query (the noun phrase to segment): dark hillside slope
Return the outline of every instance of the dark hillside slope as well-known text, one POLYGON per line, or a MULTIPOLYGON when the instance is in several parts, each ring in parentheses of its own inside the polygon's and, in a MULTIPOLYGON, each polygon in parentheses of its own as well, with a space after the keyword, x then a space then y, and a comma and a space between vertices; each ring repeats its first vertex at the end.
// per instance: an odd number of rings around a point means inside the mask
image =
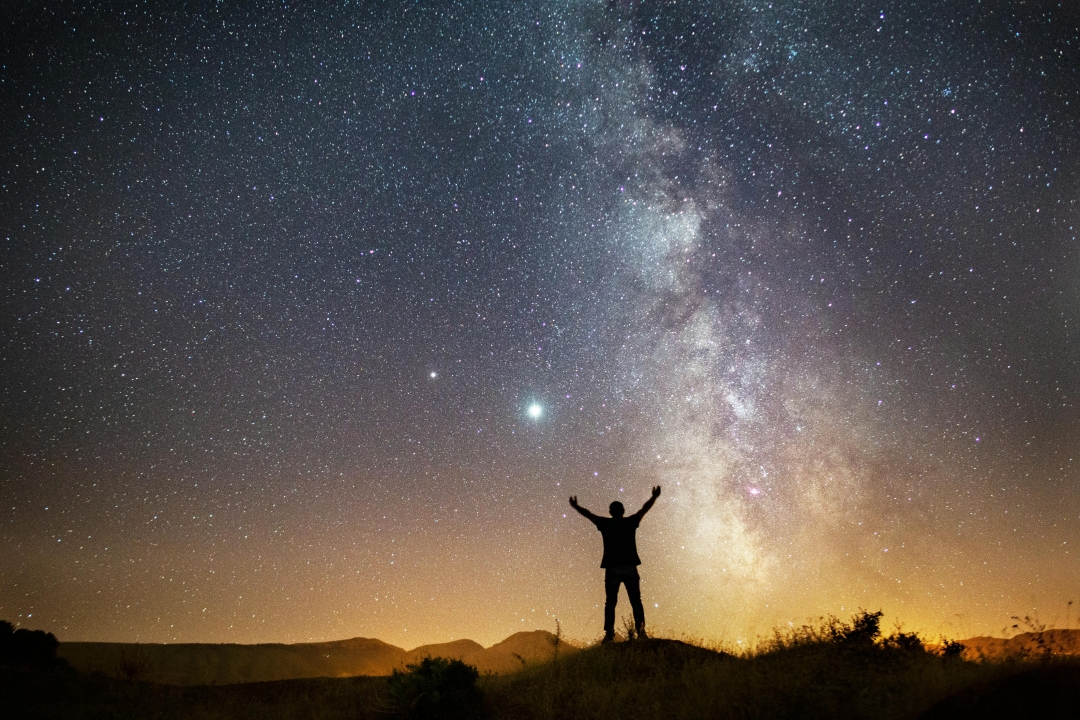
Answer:
POLYGON ((483 685, 497 716, 518 719, 556 717, 568 720, 591 718, 649 719, 654 718, 797 718, 801 720, 847 718, 917 718, 937 703, 964 689, 1018 672, 1015 666, 971 663, 957 657, 942 657, 915 647, 892 647, 870 642, 860 644, 822 641, 782 647, 747 657, 738 657, 672 640, 654 639, 587 648, 561 661, 490 679, 483 685))

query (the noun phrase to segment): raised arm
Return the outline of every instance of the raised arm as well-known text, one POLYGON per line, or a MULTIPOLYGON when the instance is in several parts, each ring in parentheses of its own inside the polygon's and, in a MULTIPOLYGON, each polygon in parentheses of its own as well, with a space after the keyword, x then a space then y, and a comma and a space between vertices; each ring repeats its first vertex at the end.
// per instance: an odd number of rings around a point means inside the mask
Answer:
POLYGON ((654 486, 652 489, 652 495, 635 515, 640 520, 652 507, 661 493, 661 486, 654 486))
POLYGON ((577 500, 577 496, 571 496, 569 499, 570 505, 579 513, 594 523, 598 517, 585 508, 579 505, 577 500))

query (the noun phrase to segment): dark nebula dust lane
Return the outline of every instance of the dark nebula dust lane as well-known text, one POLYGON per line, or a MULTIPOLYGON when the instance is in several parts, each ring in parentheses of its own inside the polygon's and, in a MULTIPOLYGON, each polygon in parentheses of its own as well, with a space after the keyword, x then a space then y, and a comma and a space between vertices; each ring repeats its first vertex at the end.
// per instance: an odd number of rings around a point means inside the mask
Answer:
POLYGON ((2 25, 0 169, 0 616, 69 640, 285 642, 367 636, 408 647, 466 636, 488 645, 518 630, 556 627, 584 640, 600 634, 603 598, 599 535, 566 505, 569 494, 597 512, 617 498, 634 512, 658 483, 665 491, 638 531, 643 595, 651 630, 741 643, 808 616, 875 608, 931 637, 1000 634, 1015 614, 1061 625, 1080 594, 1080 338, 1080 14, 1067 3, 639 2, 195 5, 179 10, 124 3, 15 9, 2 25))

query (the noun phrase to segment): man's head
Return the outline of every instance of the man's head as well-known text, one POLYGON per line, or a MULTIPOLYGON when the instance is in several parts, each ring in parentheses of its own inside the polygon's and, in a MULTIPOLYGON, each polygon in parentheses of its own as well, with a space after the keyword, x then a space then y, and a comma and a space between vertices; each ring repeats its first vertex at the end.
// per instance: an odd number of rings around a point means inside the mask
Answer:
POLYGON ((625 512, 624 506, 618 501, 613 501, 609 506, 609 512, 612 517, 618 518, 623 516, 625 512))

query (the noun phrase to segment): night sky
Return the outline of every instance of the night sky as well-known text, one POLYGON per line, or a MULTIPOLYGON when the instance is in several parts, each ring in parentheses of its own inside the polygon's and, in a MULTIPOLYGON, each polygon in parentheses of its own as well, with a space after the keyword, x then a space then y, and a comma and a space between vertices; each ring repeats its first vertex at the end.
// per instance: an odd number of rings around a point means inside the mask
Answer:
POLYGON ((933 639, 1002 633, 1016 615, 1075 625, 1080 575, 1080 10, 1067 2, 569 2, 160 4, 15 3, 0 30, 0 617, 74 641, 293 642, 367 636, 407 647, 465 637, 490 645, 516 631, 542 628, 589 641, 602 634, 601 536, 566 503, 572 493, 597 514, 616 498, 634 512, 658 483, 664 492, 638 532, 643 592, 651 632, 735 643, 824 614, 876 609, 933 639))

